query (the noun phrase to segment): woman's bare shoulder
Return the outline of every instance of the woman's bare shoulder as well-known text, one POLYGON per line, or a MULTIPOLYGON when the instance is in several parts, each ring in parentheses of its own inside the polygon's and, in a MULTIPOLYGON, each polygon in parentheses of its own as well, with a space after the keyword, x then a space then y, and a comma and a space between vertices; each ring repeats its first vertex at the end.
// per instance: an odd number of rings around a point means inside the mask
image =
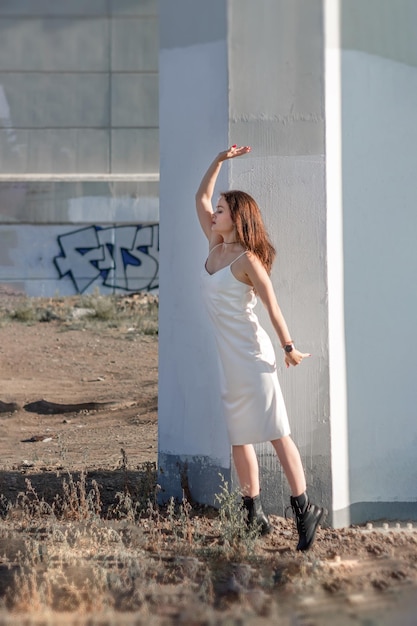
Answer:
POLYGON ((238 261, 239 265, 239 270, 245 274, 250 280, 253 284, 260 280, 264 280, 268 278, 268 274, 265 267, 261 261, 253 251, 247 251, 238 261))
POLYGON ((256 254, 249 250, 245 250, 245 254, 243 254, 241 258, 242 260, 242 266, 257 268, 262 267, 262 263, 256 255, 256 254))

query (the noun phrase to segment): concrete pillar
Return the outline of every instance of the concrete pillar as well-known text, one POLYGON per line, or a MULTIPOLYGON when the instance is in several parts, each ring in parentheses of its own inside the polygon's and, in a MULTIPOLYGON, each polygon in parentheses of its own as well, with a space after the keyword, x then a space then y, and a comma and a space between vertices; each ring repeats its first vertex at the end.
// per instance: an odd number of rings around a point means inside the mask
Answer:
MULTIPOLYGON (((162 469, 161 482, 166 495, 181 496, 181 469, 187 463, 189 486, 194 498, 213 504, 221 472, 227 479, 230 472, 230 450, 223 421, 211 330, 200 300, 199 277, 207 252, 207 243, 195 218, 194 195, 201 177, 216 152, 232 143, 252 145, 252 155, 224 166, 217 189, 232 187, 246 190, 258 200, 278 253, 273 275, 274 285, 296 343, 314 356, 299 369, 285 370, 280 346, 260 303, 257 311, 274 340, 281 383, 289 411, 293 435, 301 451, 312 496, 331 506, 327 333, 324 126, 323 59, 323 18, 321 1, 297 2, 265 0, 259 5, 249 0, 160 2, 160 110, 161 168, 160 202, 161 218, 159 460, 162 469)), ((288 487, 269 443, 257 446, 261 466, 263 495, 267 510, 281 513, 288 502, 288 487)))
MULTIPOLYGON (((200 179, 209 162, 220 148, 228 143, 228 74, 227 3, 223 0, 206 1, 162 0, 160 7, 160 100, 161 171, 160 202, 161 211, 160 248, 163 252, 160 269, 159 441, 159 465, 163 470, 160 478, 164 496, 182 497, 181 474, 186 472, 193 497, 199 501, 212 503, 220 481, 219 472, 228 480, 230 473, 230 451, 219 397, 212 335, 200 300, 199 279, 207 250, 207 243, 199 228, 195 214, 194 195, 200 179)), ((224 188, 228 185, 227 171, 225 167, 220 183, 224 188)))
MULTIPOLYGON (((383 518, 417 519, 415 444, 417 440, 415 372, 417 368, 417 351, 415 270, 417 266, 416 169, 417 46, 413 28, 417 18, 417 8, 413 0, 308 0, 262 0, 177 1, 161 0, 161 15, 161 197, 160 433, 159 456, 164 494, 181 496, 185 478, 195 499, 213 504, 220 472, 231 476, 230 452, 222 419, 211 332, 199 298, 199 276, 208 249, 194 213, 194 193, 203 172, 217 150, 233 143, 252 145, 251 155, 224 166, 218 190, 231 187, 246 190, 258 200, 278 254, 271 279, 296 344, 314 355, 301 368, 286 370, 282 365, 280 348, 261 304, 258 315, 275 341, 280 377, 295 440, 302 454, 310 495, 330 508, 330 522, 337 526, 383 518)), ((263 496, 268 511, 282 514, 289 495, 286 481, 268 443, 257 447, 261 467, 263 496)))
MULTIPOLYGON (((248 144, 254 148, 250 158, 231 162, 229 186, 246 190, 258 200, 277 252, 272 278, 277 296, 283 310, 292 335, 298 346, 314 355, 299 368, 287 370, 284 366, 281 347, 261 303, 258 307, 260 318, 272 337, 277 357, 278 374, 286 401, 293 437, 301 452, 311 497, 330 505, 331 499, 327 312, 326 291, 326 235, 324 101, 323 13, 321 0, 287 2, 273 0, 255 4, 249 0, 230 2, 229 7, 229 143, 248 144)), ((263 497, 268 510, 282 513, 289 502, 289 492, 286 480, 271 445, 267 443, 256 447, 261 466, 263 497)))
POLYGON ((345 325, 344 306, 344 267, 343 244, 342 152, 341 105, 340 7, 338 1, 326 0, 324 5, 325 67, 326 137, 326 199, 329 209, 326 214, 327 278, 328 284, 327 303, 328 301, 329 407, 331 423, 331 456, 330 460, 332 483, 332 522, 334 526, 345 526, 350 524, 350 502, 348 469, 349 465, 346 372, 345 325))
POLYGON ((346 0, 340 3, 340 76, 341 196, 343 207, 344 306, 346 354, 347 430, 349 493, 349 513, 352 522, 362 522, 368 519, 417 519, 417 480, 416 457, 417 427, 417 387, 415 381, 417 368, 416 283, 417 257, 417 188, 416 184, 417 158, 417 126, 415 121, 417 108, 417 41, 415 35, 417 20, 417 4, 412 0, 366 0, 346 0))

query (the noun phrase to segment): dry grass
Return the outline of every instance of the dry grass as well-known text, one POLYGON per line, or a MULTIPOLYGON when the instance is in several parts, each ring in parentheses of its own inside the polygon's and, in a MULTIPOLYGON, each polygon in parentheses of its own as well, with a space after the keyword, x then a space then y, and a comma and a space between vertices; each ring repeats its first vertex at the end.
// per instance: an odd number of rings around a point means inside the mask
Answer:
MULTIPOLYGON (((69 473, 63 479, 61 492, 48 502, 36 493, 30 481, 26 480, 26 488, 13 502, 2 500, 0 532, 0 624, 60 624, 69 619, 79 620, 68 623, 104 624, 218 624, 220 618, 238 619, 244 607, 249 617, 270 614, 269 601, 260 572, 256 569, 255 534, 248 531, 236 493, 230 494, 226 483, 219 495, 220 512, 205 507, 193 508, 185 499, 181 502, 170 500, 166 506, 158 506, 157 467, 148 463, 142 470, 143 480, 139 498, 133 499, 128 490, 117 494, 116 500, 104 517, 102 509, 100 487, 93 481, 88 488, 85 472, 76 479, 69 473)), ((127 459, 123 455, 121 465, 127 467, 127 459)))
MULTIPOLYGON (((374 536, 360 536, 351 529, 341 531, 321 530, 316 549, 308 554, 294 553, 295 532, 291 521, 275 517, 273 535, 264 539, 247 530, 239 494, 224 483, 217 497, 219 509, 191 506, 187 499, 177 503, 173 498, 164 506, 158 505, 157 467, 147 463, 142 469, 140 489, 130 490, 128 482, 110 507, 104 507, 99 485, 83 473, 75 477, 69 473, 63 477, 61 491, 48 501, 37 493, 29 480, 13 502, 2 499, 0 509, 0 626, 117 626, 129 625, 164 626, 177 624, 185 626, 324 626, 362 624, 377 626, 393 623, 381 621, 380 601, 389 601, 389 587, 406 581, 412 590, 416 565, 413 559, 400 563, 386 557, 383 563, 365 559, 356 571, 349 563, 344 567, 339 555, 354 550, 358 560, 376 544, 374 536), (365 617, 361 622, 351 621, 352 603, 361 602, 365 617), (364 576, 368 576, 371 592, 363 596, 364 576), (354 548, 347 545, 352 537, 356 542, 354 548)), ((127 455, 122 454, 120 469, 129 472, 127 455)), ((403 534, 396 542, 409 547, 403 534)))
POLYGON ((40 298, 21 296, 10 298, 0 308, 0 326, 4 326, 9 322, 20 322, 26 324, 33 324, 39 322, 57 322, 62 324, 63 329, 70 329, 91 328, 97 326, 118 328, 122 326, 128 327, 131 332, 152 335, 158 335, 158 296, 146 293, 133 294, 126 296, 102 296, 97 290, 93 294, 67 297, 40 298))

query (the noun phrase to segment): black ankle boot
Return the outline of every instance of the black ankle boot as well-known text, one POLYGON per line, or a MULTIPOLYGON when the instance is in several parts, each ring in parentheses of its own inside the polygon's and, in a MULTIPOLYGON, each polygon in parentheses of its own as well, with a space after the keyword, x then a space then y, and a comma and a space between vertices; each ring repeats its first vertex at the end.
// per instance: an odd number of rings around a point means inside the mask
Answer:
POLYGON ((263 510, 260 498, 260 494, 252 498, 248 496, 243 496, 243 504, 246 509, 248 513, 247 519, 247 523, 249 527, 257 524, 260 534, 263 535, 268 534, 271 530, 271 526, 268 519, 263 510))
POLYGON ((310 503, 306 492, 296 497, 291 497, 291 506, 296 517, 297 530, 299 535, 299 541, 296 549, 299 551, 305 551, 310 548, 314 540, 317 528, 327 514, 326 509, 310 503))

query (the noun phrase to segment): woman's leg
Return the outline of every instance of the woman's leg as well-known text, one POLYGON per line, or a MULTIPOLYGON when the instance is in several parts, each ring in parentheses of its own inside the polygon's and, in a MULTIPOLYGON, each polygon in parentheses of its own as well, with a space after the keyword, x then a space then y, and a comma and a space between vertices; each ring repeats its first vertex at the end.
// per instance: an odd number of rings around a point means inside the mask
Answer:
POLYGON ((247 522, 250 527, 255 524, 260 534, 264 535, 270 532, 271 528, 269 521, 262 508, 260 497, 259 470, 258 461, 253 444, 244 445, 232 446, 234 462, 238 476, 243 498, 243 505, 247 512, 247 522))
POLYGON ((234 462, 238 476, 241 489, 244 496, 248 496, 252 498, 259 495, 260 490, 259 477, 259 468, 255 450, 252 444, 246 445, 236 445, 232 446, 232 450, 234 462))
POLYGON ((316 505, 310 503, 306 490, 306 484, 304 471, 298 449, 289 435, 271 442, 276 451, 289 483, 292 494, 290 501, 297 520, 297 529, 299 536, 299 541, 297 546, 297 550, 305 551, 310 548, 314 540, 317 528, 327 513, 325 509, 316 505))
POLYGON ((300 495, 306 491, 306 481, 303 467, 298 449, 290 436, 286 436, 279 439, 274 440, 271 442, 277 454, 289 484, 293 496, 295 497, 300 495))

